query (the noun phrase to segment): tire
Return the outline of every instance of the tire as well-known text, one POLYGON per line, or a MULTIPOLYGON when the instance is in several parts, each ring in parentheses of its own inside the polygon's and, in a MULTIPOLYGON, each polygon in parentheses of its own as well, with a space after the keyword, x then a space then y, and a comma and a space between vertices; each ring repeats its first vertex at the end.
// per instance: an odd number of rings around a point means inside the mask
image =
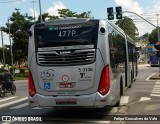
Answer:
POLYGON ((12 95, 15 95, 16 91, 16 87, 13 83, 12 85, 11 92, 12 95))
POLYGON ((120 99, 115 105, 115 107, 119 107, 120 105, 120 99))
POLYGON ((119 107, 120 105, 121 96, 123 95, 123 82, 121 77, 120 84, 120 98, 116 104, 115 103, 114 107, 119 107))
POLYGON ((131 71, 131 83, 129 87, 127 88, 131 88, 131 86, 133 82, 133 76, 131 71))
POLYGON ((5 93, 3 89, 1 87, 0 90, 0 96, 1 98, 5 97, 5 93))
POLYGON ((121 77, 120 84, 120 97, 123 96, 123 81, 121 77))

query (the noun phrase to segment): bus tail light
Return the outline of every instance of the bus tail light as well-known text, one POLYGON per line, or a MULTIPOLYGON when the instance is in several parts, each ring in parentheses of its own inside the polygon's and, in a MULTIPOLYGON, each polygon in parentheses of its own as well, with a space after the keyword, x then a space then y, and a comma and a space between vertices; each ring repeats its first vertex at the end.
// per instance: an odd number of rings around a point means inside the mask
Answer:
POLYGON ((29 94, 32 98, 36 93, 36 92, 33 80, 32 75, 29 69, 28 74, 28 80, 29 90, 29 94))
POLYGON ((99 86, 98 91, 101 95, 103 95, 107 94, 110 88, 110 80, 109 69, 109 65, 105 66, 102 72, 99 86))

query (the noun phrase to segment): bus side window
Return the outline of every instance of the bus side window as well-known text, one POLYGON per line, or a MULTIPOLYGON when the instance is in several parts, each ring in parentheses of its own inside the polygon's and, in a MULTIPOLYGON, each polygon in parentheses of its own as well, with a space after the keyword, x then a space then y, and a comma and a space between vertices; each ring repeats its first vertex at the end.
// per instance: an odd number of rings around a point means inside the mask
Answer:
POLYGON ((112 39, 112 35, 113 34, 109 33, 108 38, 109 42, 110 56, 110 60, 111 68, 114 68, 115 67, 115 63, 114 52, 112 52, 113 44, 112 39))
POLYGON ((113 77, 116 78, 117 76, 117 69, 115 55, 116 51, 113 51, 115 47, 115 43, 114 38, 115 34, 114 29, 113 31, 110 27, 109 29, 109 33, 108 37, 109 43, 110 59, 110 64, 112 69, 113 77))

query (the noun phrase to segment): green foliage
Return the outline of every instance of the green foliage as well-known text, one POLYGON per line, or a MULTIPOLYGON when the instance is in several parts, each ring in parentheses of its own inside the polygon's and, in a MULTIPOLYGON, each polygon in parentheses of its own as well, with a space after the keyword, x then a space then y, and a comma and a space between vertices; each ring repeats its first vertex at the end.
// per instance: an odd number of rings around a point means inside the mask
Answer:
MULTIPOLYGON (((149 41, 151 44, 155 44, 158 40, 158 28, 154 29, 153 29, 149 37, 149 41)), ((160 27, 159 30, 160 32, 160 27)))
POLYGON ((60 9, 62 10, 58 10, 58 12, 61 18, 71 17, 84 18, 94 18, 92 17, 91 16, 91 11, 85 12, 83 12, 79 14, 76 13, 78 12, 72 12, 71 10, 67 9, 60 9))
POLYGON ((117 21, 116 24, 117 25, 124 30, 125 33, 129 36, 136 41, 137 41, 136 35, 137 35, 138 30, 136 26, 131 18, 125 16, 123 19, 117 21))
POLYGON ((20 70, 21 75, 22 74, 28 74, 28 69, 22 68, 20 70))
POLYGON ((28 78, 28 74, 15 74, 15 75, 14 79, 17 80, 23 80, 28 78))
MULTIPOLYGON (((5 59, 5 64, 11 64, 11 61, 10 57, 11 59, 10 50, 10 46, 6 46, 5 48, 4 46, 4 51, 5 59), (7 48, 8 48, 8 49, 7 50, 7 48)), ((4 64, 3 55, 3 49, 1 47, 0 50, 0 61, 3 65, 4 64)))
POLYGON ((15 77, 23 77, 27 78, 28 76, 28 74, 15 74, 15 77))
POLYGON ((1 47, 0 49, 0 62, 4 64, 3 61, 3 52, 1 51, 3 51, 1 47))
MULTIPOLYGON (((59 16, 52 16, 47 13, 42 14, 42 21, 45 22, 47 20, 54 20, 62 18, 70 17, 85 18, 94 18, 92 17, 91 16, 91 11, 85 12, 83 12, 79 14, 76 13, 78 12, 74 12, 68 9, 59 9, 58 12, 59 16)), ((36 23, 40 23, 40 17, 39 15, 38 20, 36 23)))
POLYGON ((143 38, 147 38, 148 39, 150 35, 149 33, 145 33, 143 36, 143 38))
MULTIPOLYGON (((45 22, 47 20, 52 20, 59 19, 59 17, 57 16, 52 16, 47 13, 43 13, 45 14, 42 14, 42 21, 45 22)), ((39 15, 38 20, 36 23, 40 23, 40 17, 39 15)))
POLYGON ((4 67, 1 67, 0 70, 0 74, 4 69, 4 67))
POLYGON ((148 33, 146 33, 142 36, 143 40, 142 38, 143 42, 143 43, 148 44, 149 42, 149 38, 150 34, 148 33))
MULTIPOLYGON (((13 12, 11 17, 10 18, 9 22, 6 23, 7 27, 8 28, 3 28, 2 30, 7 33, 9 33, 9 28, 10 26, 10 30, 11 36, 13 40, 13 47, 12 45, 13 51, 14 61, 20 61, 25 60, 27 59, 28 49, 28 37, 29 37, 28 33, 29 29, 32 24, 32 22, 33 18, 27 15, 23 16, 25 15, 20 14, 20 12, 13 12)), ((9 64, 11 64, 10 62, 9 64)))

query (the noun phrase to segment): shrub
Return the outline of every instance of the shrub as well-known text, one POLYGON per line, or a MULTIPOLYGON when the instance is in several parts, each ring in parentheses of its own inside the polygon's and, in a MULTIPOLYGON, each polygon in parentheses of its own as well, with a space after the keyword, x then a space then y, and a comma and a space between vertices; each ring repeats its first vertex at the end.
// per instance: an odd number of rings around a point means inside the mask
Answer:
POLYGON ((28 74, 15 74, 15 77, 28 78, 28 74))

